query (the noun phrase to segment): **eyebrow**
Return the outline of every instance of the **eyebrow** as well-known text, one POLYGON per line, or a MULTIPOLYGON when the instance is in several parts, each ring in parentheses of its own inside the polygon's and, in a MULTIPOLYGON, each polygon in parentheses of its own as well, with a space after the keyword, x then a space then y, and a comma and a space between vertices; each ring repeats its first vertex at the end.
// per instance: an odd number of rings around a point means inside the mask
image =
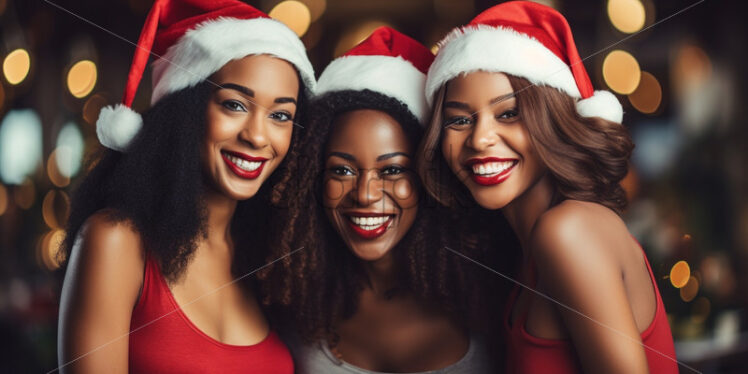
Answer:
POLYGON ((347 153, 339 152, 331 152, 328 157, 336 156, 350 161, 356 161, 356 158, 352 155, 347 153))
MULTIPOLYGON (((411 159, 410 155, 403 152, 392 152, 390 153, 383 154, 377 157, 376 161, 380 161, 388 159, 399 156, 403 156, 411 159)), ((334 156, 342 158, 351 161, 355 162, 356 158, 352 155, 347 153, 341 152, 331 152, 328 157, 332 157, 334 156)))
POLYGON ((376 161, 380 161, 388 159, 399 156, 403 156, 407 158, 412 158, 407 154, 403 152, 393 152, 391 153, 383 154, 377 157, 376 161))
MULTIPOLYGON (((450 101, 443 103, 443 108, 452 108, 465 110, 469 110, 471 109, 469 105, 465 103, 456 101, 450 101)), ((502 101, 506 100, 515 96, 517 94, 514 92, 510 92, 510 93, 493 98, 489 103, 489 105, 492 105, 502 101)))
MULTIPOLYGON (((253 90, 247 87, 238 84, 232 83, 226 83, 219 85, 219 89, 230 89, 238 91, 241 93, 250 97, 255 97, 255 94, 253 90)), ((274 102, 279 104, 288 103, 293 103, 295 106, 297 103, 296 99, 289 97, 279 97, 274 100, 274 102)))

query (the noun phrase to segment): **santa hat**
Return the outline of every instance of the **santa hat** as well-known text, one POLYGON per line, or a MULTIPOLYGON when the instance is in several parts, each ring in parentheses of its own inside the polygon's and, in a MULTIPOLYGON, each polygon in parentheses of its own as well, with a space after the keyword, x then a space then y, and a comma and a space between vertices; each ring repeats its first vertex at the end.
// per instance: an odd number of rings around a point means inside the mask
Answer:
POLYGON ((430 113, 424 94, 426 73, 434 57, 430 50, 415 40, 389 27, 379 27, 365 40, 329 64, 319 78, 316 91, 317 96, 331 92, 347 90, 370 90, 396 99, 406 105, 408 109, 419 121, 422 125, 426 123, 430 113))
POLYGON ((577 99, 577 111, 583 117, 598 117, 618 123, 622 121, 623 112, 619 100, 610 91, 595 91, 576 48, 570 28, 565 18, 558 12, 550 7, 527 1, 513 1, 496 5, 481 13, 465 26, 454 30, 439 43, 439 51, 429 71, 426 86, 427 101, 431 104, 438 89, 447 82, 461 74, 477 71, 502 72, 527 79, 533 84, 554 87, 577 99))
POLYGON ((97 121, 97 134, 101 143, 108 148, 120 151, 125 150, 142 126, 142 117, 130 108, 150 55, 154 55, 152 82, 153 86, 152 105, 168 94, 193 86, 205 80, 230 61, 254 54, 268 54, 287 61, 295 66, 307 91, 312 94, 315 83, 313 68, 307 57, 304 45, 293 31, 283 24, 270 18, 262 12, 237 0, 156 0, 148 15, 137 44, 121 104, 103 108, 97 121))

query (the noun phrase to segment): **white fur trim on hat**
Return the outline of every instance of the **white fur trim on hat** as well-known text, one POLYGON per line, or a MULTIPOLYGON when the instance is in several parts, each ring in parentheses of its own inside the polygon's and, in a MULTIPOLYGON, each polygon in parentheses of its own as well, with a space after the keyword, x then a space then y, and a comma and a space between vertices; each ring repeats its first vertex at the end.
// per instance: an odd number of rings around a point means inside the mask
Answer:
POLYGON ((435 93, 447 82, 461 74, 478 71, 503 72, 527 79, 533 84, 550 86, 561 90, 574 98, 580 98, 580 93, 575 80, 568 65, 536 39, 508 28, 477 25, 454 30, 439 43, 440 47, 434 62, 429 69, 426 84, 426 94, 429 105, 433 103, 435 93))
POLYGON ((294 65, 299 72, 308 93, 314 94, 315 80, 313 68, 306 54, 306 49, 296 34, 281 22, 269 18, 241 19, 220 17, 214 20, 207 21, 190 30, 168 49, 165 55, 153 62, 153 92, 151 101, 152 105, 166 95, 197 84, 205 80, 231 60, 242 58, 254 54, 268 54, 287 61, 294 65))
POLYGON ((576 105, 578 113, 584 117, 598 117, 617 123, 622 123, 623 115, 623 110, 619 101, 615 95, 608 91, 604 90, 594 91, 593 96, 577 101, 576 105))
POLYGON ((368 89, 396 99, 407 105, 412 114, 424 125, 428 119, 430 112, 424 96, 424 88, 426 76, 409 62, 401 57, 397 57, 377 55, 353 55, 338 58, 331 62, 321 75, 317 85, 317 96, 330 92, 346 90, 359 90, 368 89))
POLYGON ((141 128, 143 123, 141 115, 134 111, 129 107, 122 104, 118 104, 114 106, 109 106, 102 108, 96 123, 96 130, 97 136, 101 144, 109 148, 117 151, 124 152, 141 128))

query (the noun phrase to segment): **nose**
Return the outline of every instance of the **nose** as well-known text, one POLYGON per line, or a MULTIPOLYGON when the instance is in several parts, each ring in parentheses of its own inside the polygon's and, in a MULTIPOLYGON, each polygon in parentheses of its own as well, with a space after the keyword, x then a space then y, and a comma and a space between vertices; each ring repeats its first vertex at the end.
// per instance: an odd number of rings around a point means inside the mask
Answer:
POLYGON ((268 124, 266 120, 265 110, 256 106, 253 106, 253 111, 247 118, 239 135, 241 140, 248 144, 255 149, 260 149, 266 147, 269 143, 267 128, 268 124))
POLYGON ((355 189, 351 191, 353 199, 356 201, 359 206, 367 206, 382 199, 384 185, 384 181, 379 176, 376 170, 363 170, 356 182, 355 189))
POLYGON ((497 131, 497 126, 494 122, 492 114, 480 112, 476 114, 475 124, 470 135, 466 140, 466 145, 474 149, 475 151, 480 152, 496 144, 499 140, 499 135, 497 131))

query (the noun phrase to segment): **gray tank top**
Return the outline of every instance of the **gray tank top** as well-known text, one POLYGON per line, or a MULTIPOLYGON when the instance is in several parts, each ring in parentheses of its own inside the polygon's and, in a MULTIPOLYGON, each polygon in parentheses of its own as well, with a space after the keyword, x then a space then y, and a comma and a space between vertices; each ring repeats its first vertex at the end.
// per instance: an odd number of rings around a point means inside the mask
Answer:
MULTIPOLYGON (((350 364, 337 358, 329 349, 327 344, 323 341, 313 345, 305 345, 301 343, 297 336, 289 336, 284 336, 293 357, 295 368, 297 374, 389 374, 364 369, 350 364)), ((496 371, 489 354, 485 341, 474 334, 470 336, 469 347, 465 355, 460 360, 449 366, 441 369, 410 374, 461 374, 492 373, 496 371)))

